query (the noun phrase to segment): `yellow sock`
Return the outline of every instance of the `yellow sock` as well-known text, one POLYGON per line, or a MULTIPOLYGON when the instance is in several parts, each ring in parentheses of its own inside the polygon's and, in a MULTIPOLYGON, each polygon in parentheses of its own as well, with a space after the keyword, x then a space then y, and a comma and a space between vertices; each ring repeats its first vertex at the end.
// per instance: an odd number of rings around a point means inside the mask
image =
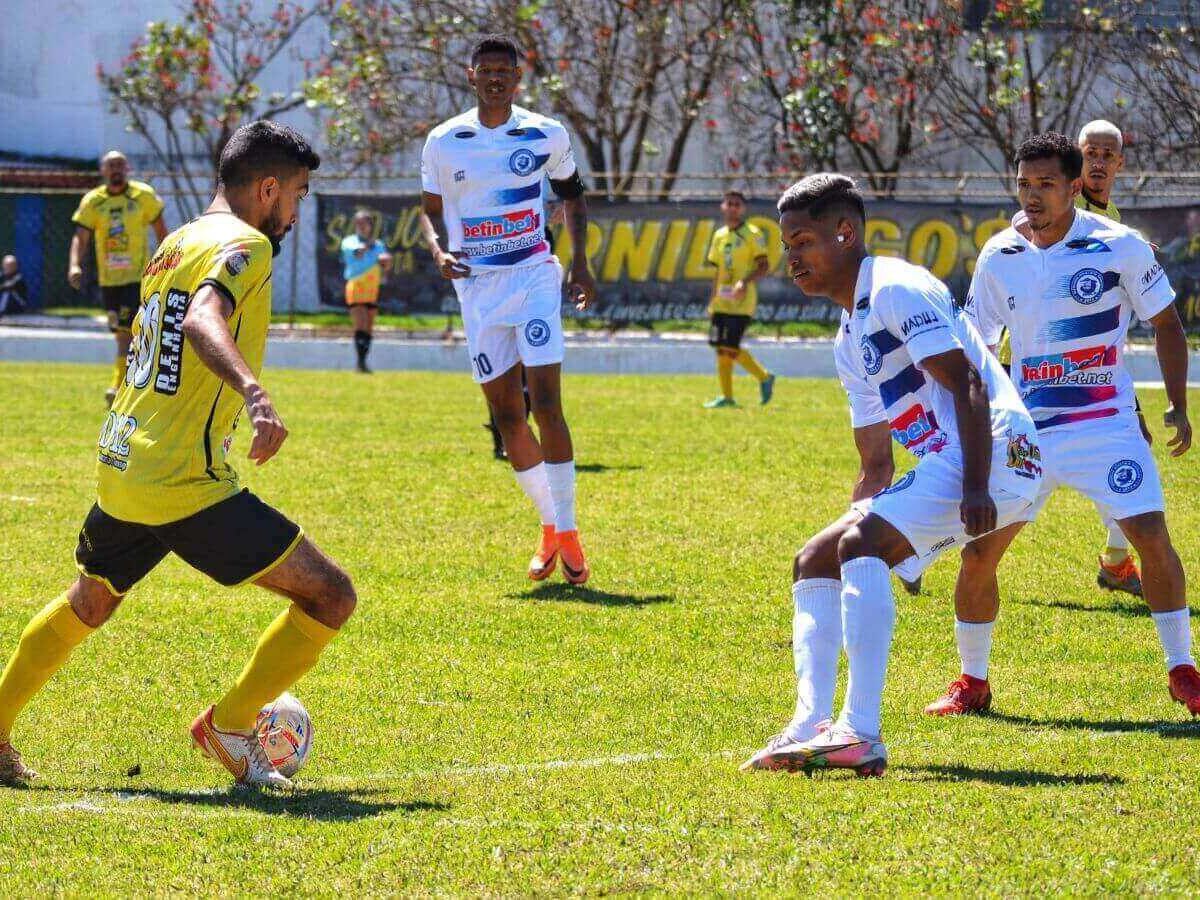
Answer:
POLYGON ((717 359, 717 365, 718 375, 722 396, 731 399, 733 398, 733 372, 734 360, 730 357, 724 354, 718 354, 717 359))
POLYGON ((216 705, 213 715, 213 725, 221 731, 247 731, 253 728, 260 709, 278 696, 313 667, 322 651, 338 632, 316 621, 293 604, 267 627, 262 635, 252 656, 233 687, 216 705))
POLYGON ((115 357, 113 368, 114 375, 111 387, 115 390, 119 390, 125 379, 127 368, 127 356, 122 354, 115 357))
POLYGON ((767 379, 768 373, 748 351, 744 349, 739 349, 737 358, 737 362, 741 364, 745 370, 761 383, 767 379))
POLYGON ((23 633, 17 648, 0 677, 0 743, 8 742, 15 719, 28 702, 65 663, 73 649, 95 630, 81 621, 70 606, 65 593, 43 608, 29 623, 23 633))

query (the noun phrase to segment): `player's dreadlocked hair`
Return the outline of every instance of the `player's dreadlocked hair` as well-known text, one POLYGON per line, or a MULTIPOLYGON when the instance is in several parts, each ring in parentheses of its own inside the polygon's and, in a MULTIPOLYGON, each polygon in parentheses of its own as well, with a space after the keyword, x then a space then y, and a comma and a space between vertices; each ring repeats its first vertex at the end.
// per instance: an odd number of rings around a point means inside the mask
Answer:
POLYGON ((1014 164, 1032 160, 1059 159, 1064 174, 1071 180, 1081 177, 1083 162, 1082 153, 1076 144, 1063 134, 1056 132, 1049 132, 1029 137, 1019 145, 1014 158, 1014 164))
POLYGON ((853 179, 845 175, 834 173, 816 173, 802 179, 787 189, 778 202, 777 208, 780 213, 795 211, 807 212, 812 218, 817 219, 832 211, 854 214, 859 219, 865 221, 865 207, 862 195, 853 179))
POLYGON ((240 126, 233 134, 222 151, 218 169, 219 180, 222 185, 232 187, 242 186, 257 178, 273 175, 277 177, 290 175, 296 168, 317 169, 321 160, 305 138, 289 126, 268 120, 258 120, 240 126))
POLYGON ((511 61, 514 66, 518 65, 521 52, 515 41, 505 35, 499 34, 487 34, 477 41, 472 50, 471 57, 471 65, 475 66, 480 56, 485 53, 507 53, 510 57, 511 61))

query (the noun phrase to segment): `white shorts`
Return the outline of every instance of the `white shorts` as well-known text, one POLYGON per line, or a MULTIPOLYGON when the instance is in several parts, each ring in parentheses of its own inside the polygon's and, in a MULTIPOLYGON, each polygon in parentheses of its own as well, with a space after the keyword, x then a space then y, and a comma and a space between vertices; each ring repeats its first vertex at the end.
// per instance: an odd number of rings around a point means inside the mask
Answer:
POLYGON ((532 265, 485 273, 452 281, 460 302, 473 377, 476 383, 486 383, 505 373, 519 361, 530 367, 562 363, 564 354, 564 342, 561 315, 562 291, 562 268, 556 258, 532 265))
POLYGON ((1030 519, 1038 513, 1054 489, 1060 486, 1073 488, 1092 500, 1104 518, 1116 520, 1165 509, 1163 490, 1152 452, 1140 430, 1135 414, 1129 412, 1110 419, 1084 422, 1060 428, 1038 435, 1044 475, 1040 491, 1030 512, 1030 519))
MULTIPOLYGON (((873 497, 853 504, 853 508, 865 514, 874 513, 896 528, 909 542, 918 560, 932 559, 948 548, 961 547, 978 537, 968 536, 961 518, 962 476, 961 450, 949 448, 939 453, 930 453, 923 457, 914 469, 904 475, 891 486, 873 497)), ((1027 521, 1032 499, 993 485, 989 489, 997 510, 997 530, 1018 521, 1027 521)), ((914 566, 908 559, 900 565, 914 566)), ((1035 479, 1029 487, 1036 489, 1035 479)))

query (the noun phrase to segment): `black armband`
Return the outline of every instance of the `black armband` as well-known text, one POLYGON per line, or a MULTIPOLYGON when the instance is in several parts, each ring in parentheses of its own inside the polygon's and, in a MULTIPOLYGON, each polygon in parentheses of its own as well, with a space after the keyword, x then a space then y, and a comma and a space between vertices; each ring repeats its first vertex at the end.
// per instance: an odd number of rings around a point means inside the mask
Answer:
POLYGON ((1140 400, 1135 393, 1135 410, 1140 416, 1142 413, 1142 409, 1140 404, 1140 400))
POLYGON ((560 180, 550 179, 551 188, 558 197, 567 200, 575 199, 585 194, 585 186, 577 170, 568 177, 560 180))

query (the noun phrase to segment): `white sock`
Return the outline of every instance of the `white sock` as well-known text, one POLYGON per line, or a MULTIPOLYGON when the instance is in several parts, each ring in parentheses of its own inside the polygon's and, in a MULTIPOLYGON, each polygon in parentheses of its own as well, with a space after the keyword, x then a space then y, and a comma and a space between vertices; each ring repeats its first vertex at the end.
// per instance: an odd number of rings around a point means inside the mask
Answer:
POLYGON ((1106 547, 1114 550, 1123 549, 1128 552, 1129 548, 1129 543, 1127 538, 1117 523, 1113 520, 1105 518, 1104 523, 1107 529, 1107 542, 1106 547))
POLYGON ((573 460, 561 463, 545 463, 549 484, 549 489, 553 499, 553 521, 557 532, 576 531, 575 512, 575 465, 573 460))
POLYGON ((548 466, 543 463, 539 463, 533 467, 522 471, 514 471, 517 482, 536 507, 543 525, 551 525, 555 523, 555 507, 547 472, 548 466))
POLYGON ((962 667, 962 673, 983 680, 987 678, 993 632, 995 621, 984 623, 970 623, 955 619, 955 636, 962 667))
POLYGON ((877 738, 881 730, 881 706, 887 663, 895 620, 895 608, 888 567, 880 558, 860 556, 841 565, 843 589, 841 599, 844 644, 849 666, 848 686, 838 724, 865 738, 877 738))
POLYGON ((1180 665, 1195 665, 1191 652, 1190 611, 1187 606, 1179 610, 1164 612, 1154 612, 1152 615, 1165 656, 1168 670, 1180 665))
POLYGON ((841 598, 842 584, 837 579, 812 578, 796 581, 792 589, 794 603, 793 636, 792 640, 797 688, 797 697, 794 715, 786 730, 788 738, 795 741, 808 740, 816 735, 815 724, 832 717, 837 670, 842 644, 841 598))
POLYGON ((934 557, 928 557, 922 558, 914 555, 908 557, 895 567, 893 571, 899 578, 911 583, 922 577, 925 571, 932 562, 934 557))

